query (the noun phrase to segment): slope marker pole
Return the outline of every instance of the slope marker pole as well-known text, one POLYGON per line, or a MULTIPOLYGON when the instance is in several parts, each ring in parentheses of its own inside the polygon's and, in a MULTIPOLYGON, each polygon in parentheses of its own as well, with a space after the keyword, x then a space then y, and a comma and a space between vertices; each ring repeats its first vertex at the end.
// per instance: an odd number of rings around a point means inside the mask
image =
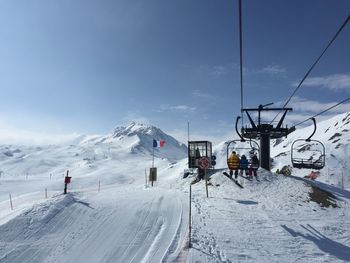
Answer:
POLYGON ((147 189, 147 170, 145 167, 145 186, 147 189))
POLYGON ((205 178, 206 192, 206 197, 208 198, 209 197, 208 194, 208 180, 207 173, 207 169, 206 168, 204 169, 205 173, 205 178))
POLYGON ((10 204, 11 210, 13 210, 13 206, 11 194, 9 194, 10 204))

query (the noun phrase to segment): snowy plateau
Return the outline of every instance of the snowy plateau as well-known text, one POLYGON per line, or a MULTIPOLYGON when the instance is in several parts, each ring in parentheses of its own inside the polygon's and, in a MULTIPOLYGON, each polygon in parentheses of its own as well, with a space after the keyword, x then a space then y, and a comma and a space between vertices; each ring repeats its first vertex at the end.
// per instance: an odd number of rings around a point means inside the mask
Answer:
POLYGON ((158 128, 148 125, 133 123, 126 127, 117 127, 113 134, 104 136, 81 136, 70 145, 0 145, 0 262, 16 263, 29 262, 202 262, 350 262, 350 159, 350 112, 319 123, 314 138, 322 142, 326 149, 326 165, 314 181, 304 178, 311 170, 293 168, 290 176, 275 174, 276 170, 290 164, 291 145, 294 140, 306 137, 312 133, 313 126, 298 129, 287 137, 271 143, 272 173, 259 167, 258 174, 259 180, 238 179, 244 188, 240 188, 222 174, 226 166, 226 141, 216 145, 213 150, 217 158, 216 172, 211 174, 207 197, 203 180, 192 185, 191 207, 189 196, 190 185, 195 175, 182 178, 187 167, 187 147, 158 128), (152 188, 146 181, 153 160, 154 149, 154 163, 158 170, 157 179, 152 188), (72 178, 68 188, 68 194, 63 195, 64 179, 67 169, 72 178), (152 148, 153 139, 167 141, 163 148, 152 148), (189 234, 189 221, 193 230, 189 234), (190 207, 192 214, 189 219, 190 207))

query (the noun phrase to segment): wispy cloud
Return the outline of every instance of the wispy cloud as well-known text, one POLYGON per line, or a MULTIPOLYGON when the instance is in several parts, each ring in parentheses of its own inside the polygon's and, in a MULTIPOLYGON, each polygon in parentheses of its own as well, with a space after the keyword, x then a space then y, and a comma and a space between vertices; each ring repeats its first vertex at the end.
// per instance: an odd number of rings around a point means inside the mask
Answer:
POLYGON ((33 131, 14 125, 10 120, 5 117, 0 116, 0 127, 1 125, 0 134, 0 144, 28 145, 50 145, 52 144, 57 145, 61 145, 74 144, 80 141, 84 136, 80 134, 76 133, 56 133, 44 131, 33 131))
POLYGON ((83 138, 83 136, 76 134, 58 134, 39 132, 35 132, 16 129, 10 128, 12 129, 2 129, 0 132, 0 143, 3 144, 26 145, 50 145, 52 144, 56 145, 60 145, 73 144, 83 138))
MULTIPOLYGON (((302 84, 305 86, 314 87, 321 87, 336 91, 341 90, 345 90, 350 91, 350 74, 334 74, 329 76, 321 77, 315 77, 304 80, 306 81, 302 84)), ((294 83, 294 87, 298 85, 298 83, 294 83)))
MULTIPOLYGON (((219 133, 211 132, 211 133, 206 130, 207 131, 191 131, 190 134, 190 140, 205 140, 210 141, 213 143, 213 147, 214 146, 222 142, 234 139, 237 139, 238 136, 235 135, 232 130, 224 129, 229 131, 223 134, 219 133)), ((186 130, 182 130, 176 129, 167 133, 172 136, 181 142, 185 144, 187 144, 188 138, 188 134, 186 130)))
POLYGON ((278 75, 286 73, 286 69, 283 67, 279 65, 275 65, 277 64, 273 65, 269 65, 259 70, 258 69, 258 73, 265 73, 271 75, 278 75))
POLYGON ((192 107, 187 105, 173 105, 163 104, 159 106, 161 107, 156 111, 161 112, 169 111, 172 112, 180 112, 191 113, 195 111, 196 111, 196 107, 192 107))
POLYGON ((197 98, 209 99, 213 99, 214 97, 214 96, 208 93, 205 93, 201 91, 197 90, 196 90, 192 92, 192 95, 197 98))
POLYGON ((200 65, 197 69, 197 71, 201 73, 201 74, 208 75, 214 78, 222 77, 231 73, 232 72, 237 71, 237 69, 236 65, 228 64, 226 65, 200 65))
MULTIPOLYGON (((289 104, 289 106, 293 108, 294 111, 304 112, 311 113, 318 113, 324 110, 329 108, 338 103, 339 102, 330 102, 324 103, 313 100, 309 100, 304 98, 298 97, 293 97, 289 104)), ((344 103, 328 111, 328 115, 330 113, 336 114, 343 113, 350 110, 350 103, 344 103)))
POLYGON ((227 73, 227 69, 223 66, 213 66, 211 69, 210 74, 214 76, 219 76, 226 75, 227 73))

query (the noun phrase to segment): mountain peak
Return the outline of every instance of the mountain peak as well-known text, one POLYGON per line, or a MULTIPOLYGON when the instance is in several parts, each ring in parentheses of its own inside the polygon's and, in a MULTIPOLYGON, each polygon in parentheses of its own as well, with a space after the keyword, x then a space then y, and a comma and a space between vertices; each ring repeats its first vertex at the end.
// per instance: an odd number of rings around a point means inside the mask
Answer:
POLYGON ((158 128, 154 127, 154 126, 142 123, 138 123, 133 121, 127 126, 122 126, 116 127, 113 134, 113 138, 122 137, 128 136, 128 137, 141 134, 146 134, 157 137, 157 135, 164 133, 158 128))
POLYGON ((149 124, 139 123, 133 121, 127 126, 122 126, 116 127, 112 136, 113 140, 124 141, 130 141, 131 138, 134 141, 131 150, 132 152, 153 153, 157 156, 162 158, 166 158, 174 160, 179 159, 186 157, 187 153, 187 147, 181 143, 171 136, 165 133, 160 129, 156 127, 149 124), (164 148, 160 151, 157 149, 153 149, 153 140, 164 140, 166 143, 164 148))

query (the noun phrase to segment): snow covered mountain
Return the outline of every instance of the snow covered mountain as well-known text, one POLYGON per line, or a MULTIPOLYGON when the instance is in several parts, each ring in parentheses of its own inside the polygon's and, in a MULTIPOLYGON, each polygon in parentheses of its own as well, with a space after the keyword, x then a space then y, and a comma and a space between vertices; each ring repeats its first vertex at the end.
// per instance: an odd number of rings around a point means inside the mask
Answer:
POLYGON ((187 147, 171 136, 166 134, 160 128, 140 123, 132 122, 127 126, 120 126, 116 127, 112 135, 92 138, 82 141, 81 145, 88 147, 92 145, 96 147, 109 147, 115 151, 121 150, 136 154, 147 154, 145 155, 153 154, 154 149, 154 155, 159 158, 165 158, 174 161, 187 157, 187 147), (156 148, 153 149, 153 140, 165 140, 165 145, 162 149, 156 148))
POLYGON ((89 170, 93 168, 102 168, 109 162, 129 158, 143 156, 151 160, 153 152, 153 140, 165 140, 165 146, 161 148, 154 148, 154 152, 155 158, 167 160, 174 162, 187 157, 187 147, 160 129, 151 125, 139 124, 133 122, 127 126, 116 127, 112 134, 103 136, 82 136, 76 144, 66 145, 32 146, 10 145, 4 145, 0 146, 0 169, 4 175, 14 176, 35 175, 41 174, 46 176, 50 174, 64 173, 68 169, 80 169, 84 167, 89 170))
POLYGON ((129 126, 125 127, 121 126, 116 128, 112 136, 114 140, 118 140, 122 142, 130 140, 130 138, 136 138, 134 143, 131 148, 131 153, 139 153, 139 152, 147 154, 154 152, 155 156, 162 158, 166 158, 173 161, 181 159, 187 157, 187 147, 181 143, 171 136, 165 133, 160 129, 154 126, 148 125, 132 122, 129 126), (156 148, 153 149, 153 139, 158 141, 163 140, 165 141, 165 145, 162 149, 156 148))

